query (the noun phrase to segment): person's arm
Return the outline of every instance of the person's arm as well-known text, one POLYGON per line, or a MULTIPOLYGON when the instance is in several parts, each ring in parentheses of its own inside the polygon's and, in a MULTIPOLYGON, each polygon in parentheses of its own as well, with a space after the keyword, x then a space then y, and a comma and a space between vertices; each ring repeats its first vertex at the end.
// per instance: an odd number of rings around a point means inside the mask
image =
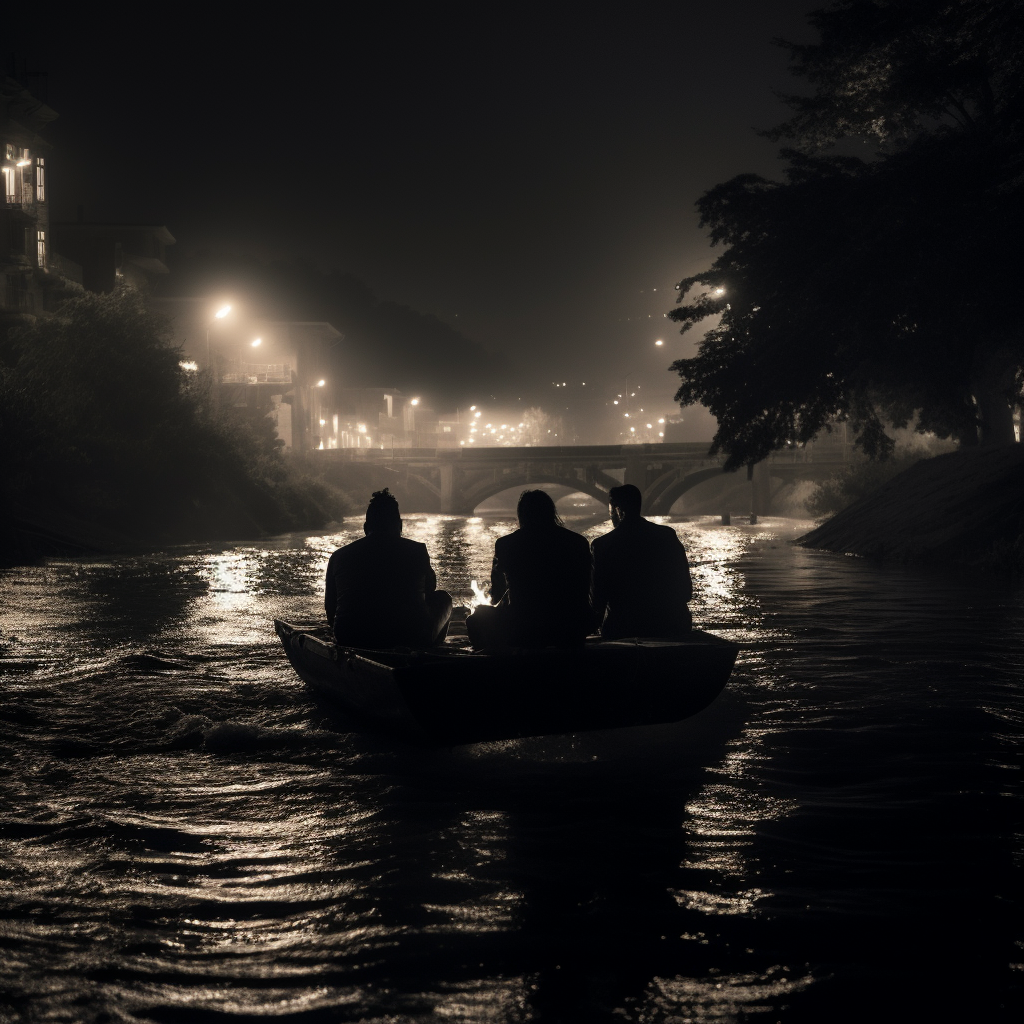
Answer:
POLYGON ((592 545, 592 553, 593 569, 591 593, 591 602, 597 628, 603 623, 608 605, 608 588, 606 560, 601 557, 598 546, 592 545))
POLYGON ((423 547, 424 571, 424 593, 428 595, 437 589, 437 583, 436 574, 431 564, 428 552, 425 545, 423 547))
POLYGON ((676 571, 680 581, 683 600, 688 603, 693 598, 693 588, 689 565, 684 546, 677 536, 673 533, 675 540, 674 550, 676 565, 676 571))
POLYGON ((492 564, 490 583, 490 601, 492 605, 496 605, 506 594, 508 590, 507 580, 503 569, 499 560, 499 551, 496 543, 492 564))
POLYGON ((333 627, 335 617, 337 609, 337 589, 334 572, 336 560, 333 554, 329 560, 326 572, 324 604, 326 616, 329 624, 333 627))

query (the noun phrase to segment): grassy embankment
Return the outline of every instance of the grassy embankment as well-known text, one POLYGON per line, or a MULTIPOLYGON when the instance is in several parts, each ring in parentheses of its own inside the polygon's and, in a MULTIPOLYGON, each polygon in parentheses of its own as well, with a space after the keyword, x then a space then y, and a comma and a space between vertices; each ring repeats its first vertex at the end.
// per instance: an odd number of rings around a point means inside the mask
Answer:
POLYGON ((981 569, 1024 570, 1024 445, 964 449, 920 460, 836 514, 799 541, 806 546, 849 553, 877 559, 968 565, 981 569))
POLYGON ((5 451, 0 493, 0 561, 20 561, 51 553, 148 549, 190 541, 244 539, 291 530, 320 528, 352 510, 348 497, 322 481, 296 471, 285 460, 270 422, 241 418, 213 402, 209 377, 181 369, 177 352, 167 344, 166 326, 132 293, 122 292, 107 296, 84 295, 68 302, 54 315, 12 332, 0 347, 0 423, 5 451))

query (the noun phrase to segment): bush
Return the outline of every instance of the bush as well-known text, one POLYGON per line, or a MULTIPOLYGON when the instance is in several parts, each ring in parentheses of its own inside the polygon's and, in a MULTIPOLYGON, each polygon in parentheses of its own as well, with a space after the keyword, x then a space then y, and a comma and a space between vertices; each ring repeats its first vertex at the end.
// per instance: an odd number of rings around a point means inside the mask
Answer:
POLYGON ((146 539, 184 540, 318 527, 349 512, 352 504, 340 490, 290 471, 270 420, 238 419, 232 410, 220 410, 212 399, 211 377, 182 370, 165 321, 148 310, 136 293, 123 289, 111 295, 84 294, 63 304, 55 314, 14 332, 0 351, 0 423, 7 448, 6 499, 28 507, 62 509, 88 521, 146 539))
POLYGON ((833 515, 876 490, 888 481, 927 455, 924 451, 881 461, 867 461, 853 465, 844 471, 834 475, 816 486, 806 501, 807 512, 814 518, 823 519, 833 515))

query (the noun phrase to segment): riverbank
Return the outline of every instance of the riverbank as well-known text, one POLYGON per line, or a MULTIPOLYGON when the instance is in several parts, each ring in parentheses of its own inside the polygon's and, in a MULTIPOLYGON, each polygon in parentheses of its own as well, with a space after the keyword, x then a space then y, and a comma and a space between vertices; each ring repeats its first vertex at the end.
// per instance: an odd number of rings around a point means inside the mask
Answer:
POLYGON ((1024 445, 968 449, 936 456, 916 463, 872 493, 843 510, 798 541, 804 546, 853 554, 869 558, 900 561, 962 564, 984 569, 1024 570, 1024 445))
POLYGON ((153 551, 179 544, 209 541, 249 541, 295 530, 319 530, 355 511, 349 495, 317 478, 288 472, 282 480, 205 481, 190 494, 157 495, 148 503, 142 495, 128 507, 107 507, 75 501, 61 502, 52 495, 4 501, 0 514, 0 565, 26 564, 51 556, 153 551))

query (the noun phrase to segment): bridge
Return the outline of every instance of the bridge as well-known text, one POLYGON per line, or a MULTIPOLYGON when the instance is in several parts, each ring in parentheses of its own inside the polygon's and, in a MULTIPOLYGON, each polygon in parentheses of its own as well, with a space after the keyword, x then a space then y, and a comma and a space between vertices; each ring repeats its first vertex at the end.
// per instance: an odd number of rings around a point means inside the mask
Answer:
MULTIPOLYGON (((725 455, 709 456, 710 442, 600 446, 373 449, 346 448, 311 451, 303 455, 309 469, 352 495, 361 497, 386 486, 396 495, 403 510, 471 515, 480 503, 506 489, 562 485, 587 494, 606 505, 609 489, 622 483, 632 483, 641 490, 645 514, 668 514, 674 502, 686 491, 724 473, 725 455)), ((752 514, 770 515, 773 477, 779 484, 799 478, 823 480, 851 462, 850 446, 830 444, 780 452, 746 471, 752 483, 752 514)))

